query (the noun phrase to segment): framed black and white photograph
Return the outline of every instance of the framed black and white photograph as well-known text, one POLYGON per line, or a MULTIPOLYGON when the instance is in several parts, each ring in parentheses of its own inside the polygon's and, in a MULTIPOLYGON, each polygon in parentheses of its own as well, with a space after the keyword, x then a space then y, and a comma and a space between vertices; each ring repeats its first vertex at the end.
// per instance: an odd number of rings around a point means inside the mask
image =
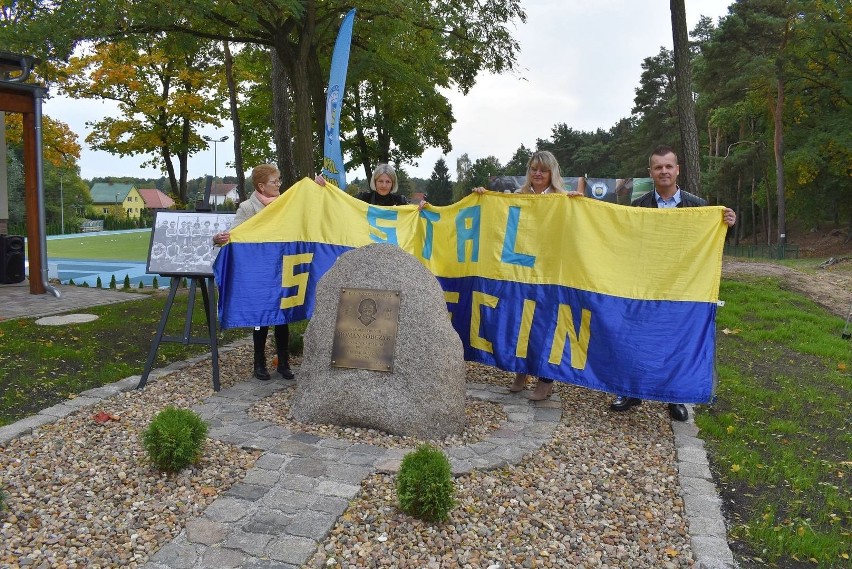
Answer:
POLYGON ((156 211, 148 254, 147 273, 169 276, 176 275, 183 276, 187 275, 212 276, 212 265, 219 251, 219 247, 214 247, 213 236, 220 232, 229 230, 235 217, 235 213, 200 212, 192 211, 156 211))

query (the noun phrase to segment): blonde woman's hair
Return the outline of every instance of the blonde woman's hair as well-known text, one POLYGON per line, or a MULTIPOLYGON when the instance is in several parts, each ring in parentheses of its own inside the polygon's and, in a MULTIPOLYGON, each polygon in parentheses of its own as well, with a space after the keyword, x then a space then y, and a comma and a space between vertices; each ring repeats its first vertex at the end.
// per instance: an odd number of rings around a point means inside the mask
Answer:
POLYGON ((259 184, 264 183, 276 176, 280 175, 280 172, 277 166, 273 164, 262 164, 253 168, 251 175, 252 182, 254 189, 259 191, 259 184))
POLYGON ((380 175, 385 174, 389 176, 392 181, 392 188, 391 193, 396 193, 398 189, 398 184, 397 175, 394 167, 388 164, 380 164, 376 166, 370 181, 370 187, 373 191, 377 191, 375 184, 376 180, 380 175))
POLYGON ((533 153, 528 162, 525 182, 520 189, 518 193, 534 193, 531 182, 530 175, 530 169, 539 168, 550 171, 551 175, 551 186, 555 192, 562 193, 567 193, 562 179, 559 165, 554 155, 548 151, 538 151, 533 153))

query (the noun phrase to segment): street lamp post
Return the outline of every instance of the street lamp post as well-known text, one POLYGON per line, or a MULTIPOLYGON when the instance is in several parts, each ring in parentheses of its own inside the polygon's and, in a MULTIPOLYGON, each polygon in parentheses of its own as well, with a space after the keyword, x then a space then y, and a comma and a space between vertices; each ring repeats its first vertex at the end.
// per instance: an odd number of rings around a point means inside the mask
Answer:
POLYGON ((60 170, 60 198, 61 220, 61 234, 64 235, 64 206, 63 183, 63 174, 60 170))
POLYGON ((215 139, 205 135, 202 138, 207 141, 213 143, 214 149, 214 182, 217 178, 217 144, 225 141, 229 138, 227 135, 222 137, 218 139, 215 139))

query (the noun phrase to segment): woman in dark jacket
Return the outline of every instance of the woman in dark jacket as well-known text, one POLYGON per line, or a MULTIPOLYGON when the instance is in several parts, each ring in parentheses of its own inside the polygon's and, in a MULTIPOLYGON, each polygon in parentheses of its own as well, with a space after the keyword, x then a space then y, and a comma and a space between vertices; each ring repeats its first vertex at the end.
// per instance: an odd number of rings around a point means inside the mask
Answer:
POLYGON ((393 166, 386 164, 379 164, 374 171, 370 183, 371 191, 359 193, 356 198, 373 205, 391 206, 405 205, 409 203, 406 197, 396 193, 398 189, 398 182, 397 175, 393 166))

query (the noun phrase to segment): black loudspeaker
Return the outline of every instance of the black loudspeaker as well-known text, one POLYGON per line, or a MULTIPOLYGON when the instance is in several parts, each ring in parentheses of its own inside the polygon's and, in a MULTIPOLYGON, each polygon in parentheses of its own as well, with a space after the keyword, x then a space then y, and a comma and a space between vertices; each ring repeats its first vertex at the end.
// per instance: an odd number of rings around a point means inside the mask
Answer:
POLYGON ((22 282, 25 278, 25 261, 24 238, 19 236, 0 235, 0 283, 5 284, 12 284, 22 282))

